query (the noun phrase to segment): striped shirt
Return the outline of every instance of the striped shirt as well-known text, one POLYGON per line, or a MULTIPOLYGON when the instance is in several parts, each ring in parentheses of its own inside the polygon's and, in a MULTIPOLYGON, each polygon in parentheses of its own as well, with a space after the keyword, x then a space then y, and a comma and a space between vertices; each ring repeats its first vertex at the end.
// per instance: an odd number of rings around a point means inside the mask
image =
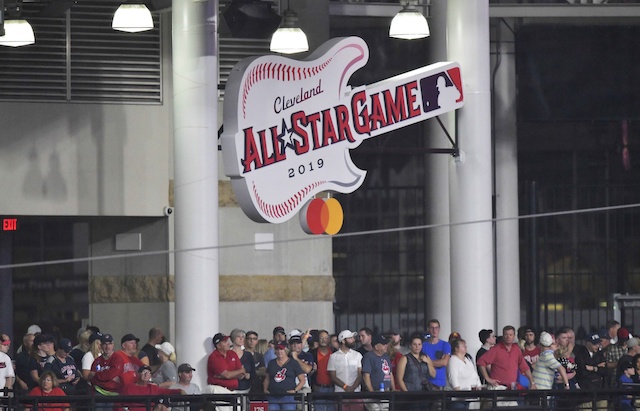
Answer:
POLYGON ((561 367, 561 365, 554 356, 553 350, 547 349, 540 354, 538 360, 533 366, 533 371, 532 376, 538 390, 539 389, 551 389, 555 379, 555 372, 557 368, 561 367))

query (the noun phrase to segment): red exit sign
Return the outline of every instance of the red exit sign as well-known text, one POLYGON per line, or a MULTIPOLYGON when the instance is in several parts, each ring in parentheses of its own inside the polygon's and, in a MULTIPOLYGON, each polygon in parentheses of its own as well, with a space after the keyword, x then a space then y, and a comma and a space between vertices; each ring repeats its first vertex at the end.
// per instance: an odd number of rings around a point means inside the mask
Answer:
POLYGON ((6 218, 2 220, 2 231, 17 231, 17 221, 19 221, 15 218, 6 218))

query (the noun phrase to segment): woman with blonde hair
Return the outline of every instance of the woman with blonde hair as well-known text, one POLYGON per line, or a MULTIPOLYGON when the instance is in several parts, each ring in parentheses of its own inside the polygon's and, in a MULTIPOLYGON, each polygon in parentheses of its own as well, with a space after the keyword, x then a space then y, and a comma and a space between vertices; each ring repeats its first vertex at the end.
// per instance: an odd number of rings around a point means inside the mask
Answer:
POLYGON ((101 340, 102 334, 98 332, 93 332, 89 338, 89 349, 82 358, 81 367, 81 375, 84 380, 88 381, 92 378, 91 371, 91 367, 95 359, 101 356, 103 352, 102 349, 101 340))
POLYGON ((90 330, 84 330, 78 337, 78 345, 73 348, 69 354, 74 360, 78 365, 81 364, 84 354, 90 349, 89 337, 94 333, 90 330))
MULTIPOLYGON (((268 340, 264 339, 259 339, 255 349, 255 352, 262 354, 262 355, 264 359, 264 355, 269 348, 268 340)), ((266 363, 265 366, 267 365, 266 363)))
POLYGON ((158 355, 160 359, 161 363, 160 367, 153 377, 152 381, 161 387, 169 388, 178 381, 178 376, 177 367, 175 363, 176 360, 175 349, 170 342, 164 342, 161 344, 155 345, 155 347, 158 351, 158 355))
POLYGON ((403 355, 397 348, 395 344, 389 342, 387 350, 387 353, 391 359, 391 367, 394 378, 397 382, 397 366, 399 361, 403 356, 403 355))
POLYGON ((239 378, 238 388, 234 392, 241 393, 249 393, 251 386, 251 380, 255 375, 255 364, 253 355, 249 352, 245 351, 245 342, 246 334, 244 330, 238 329, 234 329, 230 334, 230 338, 232 342, 232 349, 236 354, 240 360, 246 371, 245 375, 239 378))

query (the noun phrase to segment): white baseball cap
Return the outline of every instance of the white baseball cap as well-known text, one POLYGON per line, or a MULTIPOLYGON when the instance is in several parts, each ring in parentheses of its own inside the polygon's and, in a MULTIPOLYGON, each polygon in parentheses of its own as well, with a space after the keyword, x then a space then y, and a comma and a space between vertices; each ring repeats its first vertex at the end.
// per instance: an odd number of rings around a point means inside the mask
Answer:
POLYGON ((357 334, 356 332, 353 332, 349 330, 344 330, 340 332, 338 336, 338 340, 340 343, 344 341, 345 339, 350 338, 355 338, 357 334))
POLYGON ((297 329, 292 329, 287 335, 287 340, 291 339, 293 337, 302 337, 303 333, 301 330, 297 329))
POLYGON ((549 333, 545 332, 542 332, 540 335, 539 340, 541 345, 545 347, 547 347, 551 346, 553 342, 553 338, 552 337, 549 333))
POLYGON ((171 343, 167 342, 163 342, 162 344, 155 345, 155 348, 162 351, 163 352, 167 355, 171 355, 172 354, 176 351, 175 350, 171 343))

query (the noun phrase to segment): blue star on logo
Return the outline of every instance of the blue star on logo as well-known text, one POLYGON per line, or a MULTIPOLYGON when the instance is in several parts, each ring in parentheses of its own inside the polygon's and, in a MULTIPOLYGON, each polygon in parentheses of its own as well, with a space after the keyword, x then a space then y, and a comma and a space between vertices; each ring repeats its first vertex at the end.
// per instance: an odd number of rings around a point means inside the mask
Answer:
POLYGON ((287 148, 295 149, 293 138, 293 132, 292 128, 288 128, 285 119, 282 120, 281 133, 276 137, 280 143, 281 147, 281 153, 285 152, 287 148))

